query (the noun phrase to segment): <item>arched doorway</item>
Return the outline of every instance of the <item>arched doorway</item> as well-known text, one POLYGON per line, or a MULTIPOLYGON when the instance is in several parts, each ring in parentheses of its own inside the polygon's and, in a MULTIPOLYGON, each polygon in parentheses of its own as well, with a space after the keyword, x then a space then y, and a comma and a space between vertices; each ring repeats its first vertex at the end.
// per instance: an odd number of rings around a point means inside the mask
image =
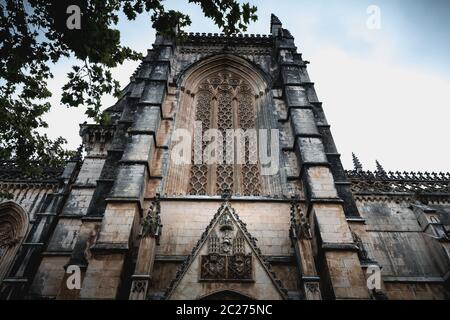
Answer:
POLYGON ((207 295, 200 298, 200 300, 254 300, 254 299, 248 296, 233 290, 222 290, 207 295))

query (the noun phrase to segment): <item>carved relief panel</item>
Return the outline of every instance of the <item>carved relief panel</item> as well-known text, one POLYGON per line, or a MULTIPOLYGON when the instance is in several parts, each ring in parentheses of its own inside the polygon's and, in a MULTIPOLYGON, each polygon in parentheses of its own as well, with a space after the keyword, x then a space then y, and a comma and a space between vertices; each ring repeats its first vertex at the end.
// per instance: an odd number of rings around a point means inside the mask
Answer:
POLYGON ((201 255, 201 271, 200 280, 221 281, 252 281, 253 277, 252 258, 251 252, 246 253, 245 238, 241 231, 236 229, 228 212, 221 217, 217 230, 213 230, 208 239, 208 255, 201 255))

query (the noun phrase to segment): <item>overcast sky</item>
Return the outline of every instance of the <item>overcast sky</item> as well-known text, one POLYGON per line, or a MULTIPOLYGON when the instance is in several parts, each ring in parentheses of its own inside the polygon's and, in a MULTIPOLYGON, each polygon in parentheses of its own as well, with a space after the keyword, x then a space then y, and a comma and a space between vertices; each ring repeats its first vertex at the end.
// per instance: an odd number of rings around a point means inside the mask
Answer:
MULTIPOLYGON (((272 12, 280 18, 284 27, 290 30, 303 57, 311 62, 308 70, 326 114, 345 168, 352 169, 351 152, 355 152, 359 157, 365 169, 374 169, 377 158, 386 170, 450 171, 450 152, 448 144, 450 130, 450 0, 379 0, 375 1, 355 0, 263 1, 247 0, 258 6, 259 20, 251 25, 247 33, 269 33, 270 16, 272 12), (369 29, 366 24, 369 17, 366 9, 371 5, 379 6, 381 15, 381 28, 377 30, 369 29)), ((68 140, 70 148, 75 149, 81 142, 78 132, 79 124, 86 120, 81 109, 67 109, 59 105, 60 94, 72 61, 63 60, 53 69, 55 77, 50 83, 53 109, 46 117, 49 124, 48 134, 52 137, 63 136, 68 140)), ((118 26, 122 35, 123 43, 144 54, 152 44, 155 38, 148 16, 142 16, 137 21, 129 22, 123 19, 118 26)), ((190 14, 193 22, 187 31, 198 32, 221 32, 202 13, 198 6, 179 0, 168 0, 165 5, 190 14)), ((128 62, 114 70, 114 77, 125 87, 139 62, 128 62)), ((114 98, 105 96, 103 100, 105 108, 114 104, 114 98)))

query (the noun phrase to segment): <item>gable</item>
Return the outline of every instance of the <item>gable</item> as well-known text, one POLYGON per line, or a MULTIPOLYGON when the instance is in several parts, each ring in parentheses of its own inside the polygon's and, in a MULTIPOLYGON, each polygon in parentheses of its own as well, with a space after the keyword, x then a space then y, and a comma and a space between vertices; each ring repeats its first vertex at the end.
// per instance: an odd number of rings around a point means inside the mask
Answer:
POLYGON ((263 300, 273 300, 286 299, 287 291, 271 270, 270 264, 262 257, 261 252, 256 243, 256 239, 250 235, 245 226, 229 203, 228 201, 221 205, 190 255, 184 262, 178 271, 176 277, 166 291, 165 298, 174 300, 191 299, 197 299, 223 291, 235 292, 254 299, 263 300))

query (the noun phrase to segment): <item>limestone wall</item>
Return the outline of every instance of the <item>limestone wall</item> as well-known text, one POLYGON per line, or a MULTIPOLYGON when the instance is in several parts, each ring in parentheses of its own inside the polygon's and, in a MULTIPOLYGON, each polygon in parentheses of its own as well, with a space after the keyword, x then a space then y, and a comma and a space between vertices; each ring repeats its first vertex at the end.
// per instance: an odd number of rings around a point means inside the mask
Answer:
MULTIPOLYGON (((449 259, 440 242, 425 231, 424 226, 419 223, 420 218, 411 206, 411 201, 387 199, 377 201, 361 200, 357 202, 360 213, 366 220, 366 229, 369 239, 363 240, 370 259, 374 260, 379 263, 382 268, 382 276, 388 297, 392 299, 442 299, 449 296, 444 287, 445 276, 449 269, 449 259)), ((442 220, 448 219, 448 212, 442 210, 438 213, 442 220)))

